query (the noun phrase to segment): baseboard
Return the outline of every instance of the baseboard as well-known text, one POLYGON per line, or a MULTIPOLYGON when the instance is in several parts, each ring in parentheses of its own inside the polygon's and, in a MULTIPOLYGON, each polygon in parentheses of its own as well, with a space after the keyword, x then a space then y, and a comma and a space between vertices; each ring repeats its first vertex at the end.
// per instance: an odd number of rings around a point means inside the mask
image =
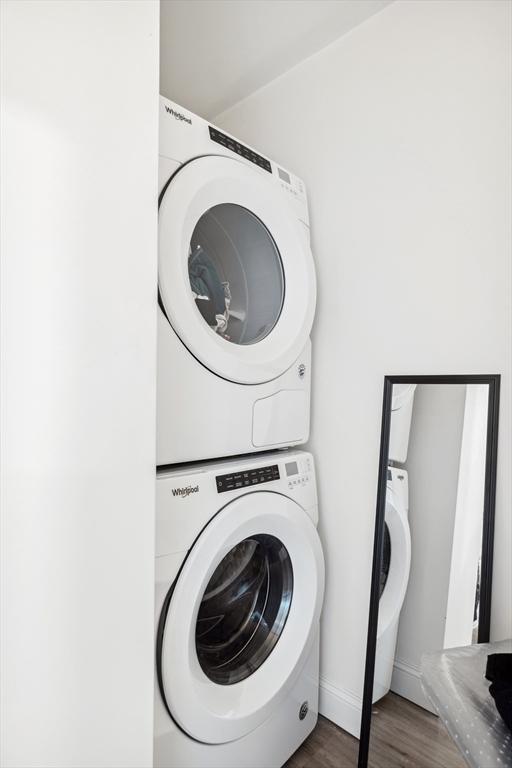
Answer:
MULTIPOLYGON (((336 686, 324 678, 320 678, 319 687, 319 713, 333 722, 359 740, 362 703, 362 699, 350 691, 336 686)), ((422 690, 420 668, 403 661, 396 659, 394 664, 391 690, 427 710, 436 714, 422 690)))
POLYGON ((348 690, 339 688, 323 678, 320 678, 319 693, 319 713, 324 716, 349 733, 359 739, 362 703, 361 699, 348 690))
POLYGON ((391 683, 391 690, 401 696, 411 701, 421 707, 435 714, 435 712, 423 691, 421 683, 421 673, 419 667, 399 659, 395 659, 391 683))

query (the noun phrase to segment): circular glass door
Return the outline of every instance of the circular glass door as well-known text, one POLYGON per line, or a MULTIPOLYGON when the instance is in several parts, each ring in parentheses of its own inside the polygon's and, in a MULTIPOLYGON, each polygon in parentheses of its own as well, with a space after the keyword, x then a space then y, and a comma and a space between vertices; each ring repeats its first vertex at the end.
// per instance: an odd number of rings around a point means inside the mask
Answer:
POLYGON ((298 676, 317 636, 324 584, 324 566, 321 546, 315 526, 308 514, 292 500, 277 493, 260 491, 248 493, 229 503, 212 518, 187 554, 178 576, 163 599, 157 635, 157 676, 161 695, 169 713, 182 730, 198 741, 212 744, 233 741, 253 731, 271 715, 287 695, 298 676))
POLYGON ((391 539, 388 525, 385 521, 384 526, 384 534, 383 549, 381 570, 380 577, 380 586, 379 597, 382 597, 388 578, 391 562, 391 539))
POLYGON ((293 571, 290 556, 281 541, 274 536, 260 534, 246 539, 235 545, 218 565, 207 585, 200 604, 195 631, 195 643, 199 662, 203 671, 210 680, 221 685, 233 684, 245 679, 263 664, 279 640, 289 613, 293 589, 293 571))
POLYGON ((161 195, 159 207, 159 290, 160 306, 171 327, 192 355, 210 371, 227 380, 242 384, 256 384, 271 381, 284 373, 297 359, 307 343, 315 311, 316 283, 307 227, 292 207, 273 178, 234 159, 212 156, 198 158, 184 165, 169 181, 161 195))
POLYGON ((284 296, 284 279, 281 259, 276 245, 265 225, 251 212, 239 205, 224 203, 212 207, 201 216, 192 233, 188 259, 188 272, 193 300, 203 319, 209 327, 227 341, 241 345, 257 343, 266 337, 276 325, 282 309, 284 296))
POLYGON ((381 636, 383 632, 397 620, 405 597, 409 577, 411 554, 411 547, 410 532, 406 513, 401 505, 397 501, 394 493, 389 488, 386 503, 382 567, 380 575, 380 597, 377 638, 381 636))

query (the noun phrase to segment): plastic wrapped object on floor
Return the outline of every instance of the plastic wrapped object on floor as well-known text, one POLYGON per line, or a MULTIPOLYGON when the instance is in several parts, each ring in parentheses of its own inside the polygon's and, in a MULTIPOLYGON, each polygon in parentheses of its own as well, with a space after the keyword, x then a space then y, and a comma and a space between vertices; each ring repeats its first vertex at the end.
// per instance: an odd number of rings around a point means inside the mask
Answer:
POLYGON ((479 644, 426 654, 422 658, 421 678, 423 689, 470 768, 512 768, 512 735, 502 719, 489 692, 489 684, 485 677, 488 654, 512 652, 512 639, 500 642, 479 644))

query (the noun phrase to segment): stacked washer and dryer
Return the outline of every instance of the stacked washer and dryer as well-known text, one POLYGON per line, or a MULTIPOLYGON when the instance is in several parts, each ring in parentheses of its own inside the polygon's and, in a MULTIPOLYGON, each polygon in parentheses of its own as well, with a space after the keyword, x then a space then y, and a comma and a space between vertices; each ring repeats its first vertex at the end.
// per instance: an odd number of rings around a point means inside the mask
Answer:
POLYGON ((157 449, 156 598, 155 622, 156 650, 154 764, 163 768, 279 768, 314 728, 318 711, 319 622, 324 590, 324 560, 317 531, 318 509, 313 456, 295 448, 309 437, 311 348, 309 337, 314 315, 316 292, 306 195, 302 181, 276 163, 163 97, 160 102, 157 449))
POLYGON ((411 560, 411 537, 408 519, 409 503, 408 473, 403 467, 407 459, 415 390, 416 384, 394 384, 392 397, 387 480, 383 552, 380 585, 380 595, 374 679, 373 702, 377 701, 387 694, 390 689, 397 644, 400 614, 405 597, 409 579, 411 560))

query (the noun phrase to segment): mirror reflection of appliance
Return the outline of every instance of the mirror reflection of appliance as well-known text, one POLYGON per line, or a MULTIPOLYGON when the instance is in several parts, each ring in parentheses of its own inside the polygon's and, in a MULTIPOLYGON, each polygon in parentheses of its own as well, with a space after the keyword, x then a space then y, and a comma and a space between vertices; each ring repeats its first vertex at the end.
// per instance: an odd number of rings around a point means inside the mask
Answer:
POLYGON ((383 557, 383 566, 381 572, 381 590, 379 608, 379 620, 377 634, 377 649, 375 663, 375 672, 373 702, 378 701, 390 690, 397 640, 400 612, 405 597, 409 576, 411 557, 411 543, 408 519, 408 479, 406 470, 389 467, 387 486, 383 557))
POLYGON ((406 592, 410 571, 411 549, 410 531, 408 521, 409 497, 407 472, 392 465, 404 462, 407 458, 416 385, 412 384, 394 385, 391 407, 391 417, 389 447, 389 460, 391 464, 388 468, 387 477, 386 503, 378 625, 373 702, 380 700, 390 690, 398 633, 399 618, 406 592))
MULTIPOLYGON (((422 686, 422 658, 440 658, 476 643, 489 643, 492 575, 492 563, 500 376, 390 376, 385 378, 384 407, 369 622, 358 768, 382 764, 405 765, 421 755, 420 765, 462 766, 464 761, 438 715, 439 707, 428 698, 428 689, 422 686), (402 496, 397 481, 402 476, 402 496)), ((457 710, 458 702, 450 700, 446 705, 457 710)), ((463 723, 466 729, 471 730, 471 723, 463 723)))
POLYGON ((416 384, 394 384, 393 391, 391 409, 391 416, 388 461, 402 464, 406 462, 408 450, 414 399, 416 384))

